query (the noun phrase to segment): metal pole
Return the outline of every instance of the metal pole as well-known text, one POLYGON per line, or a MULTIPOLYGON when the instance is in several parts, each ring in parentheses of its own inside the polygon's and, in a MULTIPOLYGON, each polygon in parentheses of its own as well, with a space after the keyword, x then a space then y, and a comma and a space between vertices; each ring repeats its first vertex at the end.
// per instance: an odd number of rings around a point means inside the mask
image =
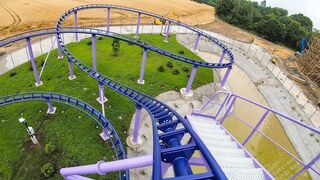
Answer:
POLYGON ((108 7, 107 10, 107 32, 109 32, 110 28, 110 7, 108 7))
POLYGON ((220 57, 218 64, 221 64, 223 62, 225 55, 226 51, 225 53, 224 49, 220 57))
POLYGON ((138 139, 140 124, 140 120, 142 107, 140 105, 136 104, 136 105, 135 109, 136 107, 135 119, 133 132, 132 143, 135 144, 133 145, 138 144, 138 139))
POLYGON ((200 32, 197 36, 194 46, 194 51, 196 51, 198 47, 199 40, 200 40, 201 35, 200 32))
POLYGON ((302 173, 307 169, 309 168, 314 164, 320 159, 320 154, 319 154, 306 165, 294 175, 289 179, 292 180, 294 179, 302 173))
POLYGON ((144 82, 144 73, 146 61, 147 53, 148 50, 146 49, 143 50, 142 65, 141 63, 140 77, 138 81, 138 84, 144 84, 145 80, 144 82))
POLYGON ((141 14, 142 13, 138 13, 137 25, 136 29, 136 33, 135 38, 139 38, 139 32, 140 20, 141 16, 140 18, 141 14))
POLYGON ((48 108, 47 113, 48 114, 55 114, 57 108, 52 106, 52 102, 51 101, 47 101, 48 108))
POLYGON ((232 68, 230 67, 229 66, 221 82, 221 87, 224 87, 228 77, 232 68))
POLYGON ((32 48, 30 40, 30 38, 28 38, 26 39, 27 45, 27 46, 29 54, 32 67, 36 81, 36 86, 41 86, 42 84, 42 82, 41 82, 38 74, 36 65, 34 57, 32 48))
POLYGON ((96 71, 97 71, 96 58, 96 36, 94 33, 92 36, 92 58, 93 70, 96 71))
POLYGON ((58 35, 59 35, 58 33, 56 37, 57 43, 58 55, 58 59, 62 59, 63 57, 62 53, 61 52, 61 46, 60 45, 58 35))
MULTIPOLYGON (((74 11, 74 24, 76 32, 78 28, 78 20, 77 15, 77 11, 74 11)), ((77 42, 78 40, 78 33, 75 33, 75 38, 77 42)))
POLYGON ((245 145, 250 139, 262 123, 268 115, 269 114, 269 110, 267 110, 262 116, 254 128, 248 136, 244 141, 242 144, 242 146, 246 146, 245 145))
POLYGON ((236 100, 236 97, 234 96, 230 96, 230 97, 228 101, 233 97, 234 98, 231 102, 227 109, 226 110, 226 111, 222 119, 221 120, 220 124, 222 125, 229 113, 231 109, 234 105, 236 100))
POLYGON ((69 73, 69 78, 68 76, 69 80, 73 80, 77 77, 73 74, 72 64, 72 61, 68 58, 69 73))
POLYGON ((169 33, 170 29, 171 21, 169 21, 168 24, 166 31, 166 36, 164 42, 168 42, 169 33))
POLYGON ((196 65, 194 65, 190 76, 189 79, 188 83, 186 87, 186 91, 184 91, 188 94, 189 93, 194 79, 198 66, 196 65))
POLYGON ((99 92, 99 96, 96 100, 101 104, 105 103, 105 102, 109 100, 104 96, 104 85, 103 84, 99 82, 98 84, 99 92))

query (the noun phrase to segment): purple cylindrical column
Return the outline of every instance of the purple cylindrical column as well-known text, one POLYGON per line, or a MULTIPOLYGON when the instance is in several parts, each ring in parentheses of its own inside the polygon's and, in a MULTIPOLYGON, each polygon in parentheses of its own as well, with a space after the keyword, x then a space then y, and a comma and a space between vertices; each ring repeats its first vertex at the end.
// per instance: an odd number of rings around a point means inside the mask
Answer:
POLYGON ((92 36, 92 60, 93 70, 96 71, 97 71, 96 58, 96 36, 94 33, 92 36))
POLYGON ((198 47, 199 40, 200 40, 201 35, 200 32, 197 36, 194 46, 194 51, 196 51, 198 47))
POLYGON ((223 124, 224 121, 228 115, 231 110, 231 109, 234 105, 236 100, 236 97, 234 96, 230 96, 228 101, 230 101, 232 99, 231 103, 230 104, 226 110, 225 114, 224 115, 222 119, 221 117, 221 121, 220 124, 223 124))
POLYGON ((107 10, 107 29, 106 29, 108 33, 110 29, 110 7, 108 7, 107 10))
POLYGON ((143 50, 142 65, 141 63, 140 77, 138 81, 138 84, 144 84, 144 73, 146 61, 147 53, 147 49, 145 49, 143 50))
POLYGON ((223 49, 222 55, 220 57, 218 64, 221 64, 223 62, 225 54, 225 51, 223 49))
POLYGON ((94 164, 75 167, 62 168, 60 171, 61 175, 67 179, 68 176, 76 175, 91 174, 98 174, 103 175, 109 172, 126 170, 136 168, 149 166, 153 164, 153 156, 151 155, 144 155, 146 156, 142 156, 131 158, 118 160, 109 162, 99 161, 98 163, 94 164))
POLYGON ((55 114, 56 109, 57 108, 52 106, 52 102, 51 101, 47 101, 47 102, 48 107, 47 114, 55 114))
POLYGON ((169 21, 167 26, 166 35, 164 42, 168 42, 168 38, 170 29, 171 21, 169 21))
POLYGON ((63 57, 61 50, 61 48, 58 37, 58 35, 57 33, 56 39, 57 43, 58 55, 58 59, 62 59, 63 57))
POLYGON ((186 91, 184 91, 188 94, 189 93, 194 79, 198 66, 196 65, 194 65, 191 73, 189 79, 188 83, 186 87, 186 91))
POLYGON ((140 23, 141 13, 138 13, 137 25, 136 30, 136 34, 135 38, 139 38, 139 29, 140 23))
POLYGON ((31 63, 35 78, 36 82, 36 86, 38 86, 42 85, 42 82, 41 82, 38 74, 36 65, 34 57, 32 48, 30 40, 30 38, 27 38, 26 41, 29 54, 31 63))
MULTIPOLYGON (((78 22, 77 11, 74 11, 74 22, 75 30, 79 29, 78 28, 78 22)), ((75 33, 75 38, 77 42, 78 40, 78 33, 75 33)))
POLYGON ((136 107, 135 119, 133 132, 132 143, 134 144, 138 144, 138 139, 140 124, 140 120, 142 107, 141 106, 137 104, 136 107))
POLYGON ((228 77, 232 68, 230 67, 228 67, 226 72, 221 82, 221 87, 224 87, 228 77))
POLYGON ((68 59, 69 73, 69 78, 68 76, 69 80, 72 80, 76 78, 73 73, 72 65, 72 61, 69 59, 68 59))
POLYGON ((248 142, 255 132, 259 127, 268 115, 269 114, 269 110, 267 110, 262 116, 254 128, 244 141, 243 140, 242 146, 246 146, 244 145, 248 142))
POLYGON ((99 82, 98 84, 99 92, 99 96, 96 100, 101 104, 105 103, 107 100, 107 99, 104 95, 104 85, 103 84, 99 82))

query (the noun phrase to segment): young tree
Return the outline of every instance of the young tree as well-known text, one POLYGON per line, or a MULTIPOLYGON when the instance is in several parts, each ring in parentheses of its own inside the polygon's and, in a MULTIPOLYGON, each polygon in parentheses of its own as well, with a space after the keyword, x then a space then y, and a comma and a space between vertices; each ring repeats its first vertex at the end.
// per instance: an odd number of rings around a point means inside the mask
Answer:
POLYGON ((308 17, 307 17, 300 13, 301 14, 294 14, 290 16, 289 17, 294 20, 300 23, 301 25, 301 26, 305 27, 308 31, 312 31, 313 27, 313 23, 311 19, 308 17))
POLYGON ((113 53, 111 54, 114 56, 118 56, 119 55, 120 47, 120 41, 117 39, 113 39, 112 46, 113 53))

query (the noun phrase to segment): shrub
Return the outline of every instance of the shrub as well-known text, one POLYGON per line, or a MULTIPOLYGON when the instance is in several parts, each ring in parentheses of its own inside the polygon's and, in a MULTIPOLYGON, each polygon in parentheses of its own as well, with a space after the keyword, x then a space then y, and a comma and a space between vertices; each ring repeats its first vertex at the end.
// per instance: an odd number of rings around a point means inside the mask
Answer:
POLYGON ((16 73, 18 72, 10 72, 9 77, 13 77, 18 74, 16 73))
POLYGON ((159 73, 160 72, 164 72, 164 70, 165 70, 163 65, 160 65, 158 68, 159 73))
POLYGON ((96 39, 100 40, 104 39, 100 36, 96 39))
POLYGON ((46 177, 47 177, 47 178, 52 176, 54 172, 54 165, 51 163, 46 163, 41 169, 42 174, 46 177))
POLYGON ((189 72, 191 70, 187 67, 183 67, 183 71, 185 72, 189 72))
POLYGON ((173 66, 172 62, 169 61, 169 63, 168 61, 166 65, 168 66, 166 67, 173 68, 173 66))
POLYGON ((56 146, 51 142, 49 142, 49 143, 45 145, 45 153, 49 155, 55 152, 56 150, 56 146))
POLYGON ((184 54, 184 51, 183 50, 179 50, 179 54, 184 54))
POLYGON ((86 44, 90 46, 92 45, 92 41, 88 41, 86 44))
POLYGON ((179 74, 179 70, 178 69, 174 69, 173 72, 174 76, 175 75, 179 74))
POLYGON ((112 55, 114 56, 118 56, 119 55, 120 47, 120 41, 117 39, 113 39, 112 46, 112 51, 113 51, 112 55))

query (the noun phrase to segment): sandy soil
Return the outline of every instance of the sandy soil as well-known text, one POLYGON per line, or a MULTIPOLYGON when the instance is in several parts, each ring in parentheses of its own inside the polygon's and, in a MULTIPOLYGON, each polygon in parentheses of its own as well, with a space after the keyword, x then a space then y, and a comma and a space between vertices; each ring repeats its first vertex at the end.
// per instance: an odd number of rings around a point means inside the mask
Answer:
MULTIPOLYGON (((171 17, 192 25, 209 23, 214 21, 214 10, 212 7, 196 3, 189 0, 107 0, 56 0, 52 1, 30 0, 0 0, 0 17, 2 17, 0 21, 0 37, 11 35, 23 31, 39 28, 54 27, 57 19, 62 13, 73 7, 86 4, 110 4, 126 6, 140 9, 171 17)), ((83 23, 91 19, 90 23, 97 22, 105 22, 106 18, 105 10, 90 10, 90 12, 83 14, 79 13, 79 24, 83 23)), ((134 15, 132 14, 118 11, 115 13, 111 13, 112 17, 111 18, 113 22, 120 17, 124 19, 134 15)), ((70 20, 66 23, 71 23, 73 19, 69 18, 70 20)))

